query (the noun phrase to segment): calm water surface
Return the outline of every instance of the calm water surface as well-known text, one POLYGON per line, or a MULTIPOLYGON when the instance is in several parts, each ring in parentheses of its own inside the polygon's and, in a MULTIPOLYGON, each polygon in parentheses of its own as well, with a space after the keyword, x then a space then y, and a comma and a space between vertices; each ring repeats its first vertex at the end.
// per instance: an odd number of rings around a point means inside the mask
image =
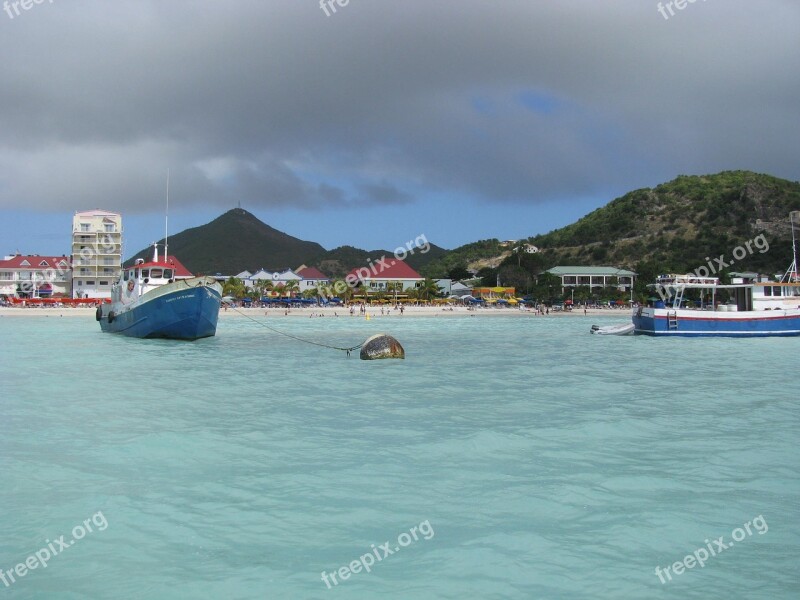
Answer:
POLYGON ((566 599, 733 598, 795 599, 800 597, 799 339, 723 340, 666 340, 590 336, 589 325, 620 321, 594 318, 356 318, 276 319, 273 323, 292 333, 339 345, 354 345, 379 330, 394 334, 407 349, 406 361, 366 362, 280 337, 244 319, 222 318, 217 337, 192 343, 134 340, 100 333, 92 317, 0 318, 0 469, 0 568, 16 580, 0 587, 1 598, 117 599, 318 598, 566 599), (662 583, 655 573, 721 538, 727 549, 662 583), (45 547, 58 550, 45 567, 13 574, 14 567, 45 547), (333 585, 330 574, 369 554, 382 557, 366 573, 360 563, 333 585), (761 517, 748 532, 736 529, 761 517))

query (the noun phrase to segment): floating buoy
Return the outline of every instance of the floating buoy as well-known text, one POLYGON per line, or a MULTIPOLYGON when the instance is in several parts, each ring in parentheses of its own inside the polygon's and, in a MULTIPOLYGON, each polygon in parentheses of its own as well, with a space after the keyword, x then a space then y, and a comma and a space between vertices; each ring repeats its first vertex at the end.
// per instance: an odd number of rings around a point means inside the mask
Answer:
POLYGON ((387 334, 375 334, 367 339, 361 346, 360 357, 363 360, 392 359, 405 359, 404 347, 393 337, 387 334))

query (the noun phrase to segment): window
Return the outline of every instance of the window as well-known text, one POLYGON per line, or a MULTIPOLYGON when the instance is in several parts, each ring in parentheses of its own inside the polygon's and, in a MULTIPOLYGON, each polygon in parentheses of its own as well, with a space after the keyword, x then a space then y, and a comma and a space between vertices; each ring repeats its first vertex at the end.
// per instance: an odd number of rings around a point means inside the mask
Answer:
POLYGON ((163 275, 163 270, 161 269, 152 269, 150 272, 150 276, 155 279, 156 278, 161 278, 163 275))
POLYGON ((108 286, 109 284, 108 280, 100 280, 100 285, 103 286, 108 286))
POLYGON ((115 227, 114 224, 105 224, 104 229, 105 232, 113 232, 115 231, 115 227))
POLYGON ((773 287, 773 296, 779 297, 782 296, 782 288, 778 286, 774 286, 776 287, 773 287))
POLYGON ((78 280, 77 284, 78 286, 82 286, 83 284, 82 280, 78 280))
POLYGON ((765 286, 764 289, 764 296, 772 296, 772 288, 769 286, 765 286))
POLYGON ((87 286, 91 286, 95 285, 95 281, 91 280, 87 280, 86 283, 87 286))
POLYGON ((173 277, 173 271, 170 269, 165 269, 164 272, 164 278, 168 279, 172 279, 173 277))
POLYGON ((90 224, 86 223, 81 223, 80 226, 80 231, 83 232, 89 232, 90 230, 90 224))
POLYGON ((113 258, 104 258, 104 264, 107 265, 113 265, 114 263, 113 258))

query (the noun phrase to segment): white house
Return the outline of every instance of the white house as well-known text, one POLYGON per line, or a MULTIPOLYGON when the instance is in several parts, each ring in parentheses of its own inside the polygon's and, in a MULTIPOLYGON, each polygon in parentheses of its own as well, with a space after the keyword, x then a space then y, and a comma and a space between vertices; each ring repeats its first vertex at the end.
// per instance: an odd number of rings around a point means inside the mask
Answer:
POLYGON ((301 293, 308 290, 314 289, 320 286, 324 286, 329 284, 330 280, 327 276, 317 269, 313 267, 306 267, 304 265, 297 269, 297 273, 302 279, 300 282, 300 291, 301 293))
POLYGON ((345 280, 349 285, 359 284, 365 289, 372 292, 380 292, 402 291, 416 288, 425 279, 404 261, 395 258, 389 259, 383 256, 380 260, 375 262, 370 265, 354 269, 346 276, 345 280))

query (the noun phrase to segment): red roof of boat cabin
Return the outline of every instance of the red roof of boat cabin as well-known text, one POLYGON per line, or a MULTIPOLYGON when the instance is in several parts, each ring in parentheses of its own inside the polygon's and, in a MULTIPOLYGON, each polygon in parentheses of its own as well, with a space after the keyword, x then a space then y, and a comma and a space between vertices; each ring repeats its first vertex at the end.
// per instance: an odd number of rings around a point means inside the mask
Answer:
POLYGON ((159 267, 166 268, 171 268, 175 269, 175 277, 192 277, 193 275, 175 256, 168 256, 167 263, 161 260, 157 262, 148 262, 128 267, 126 269, 139 268, 159 267))

